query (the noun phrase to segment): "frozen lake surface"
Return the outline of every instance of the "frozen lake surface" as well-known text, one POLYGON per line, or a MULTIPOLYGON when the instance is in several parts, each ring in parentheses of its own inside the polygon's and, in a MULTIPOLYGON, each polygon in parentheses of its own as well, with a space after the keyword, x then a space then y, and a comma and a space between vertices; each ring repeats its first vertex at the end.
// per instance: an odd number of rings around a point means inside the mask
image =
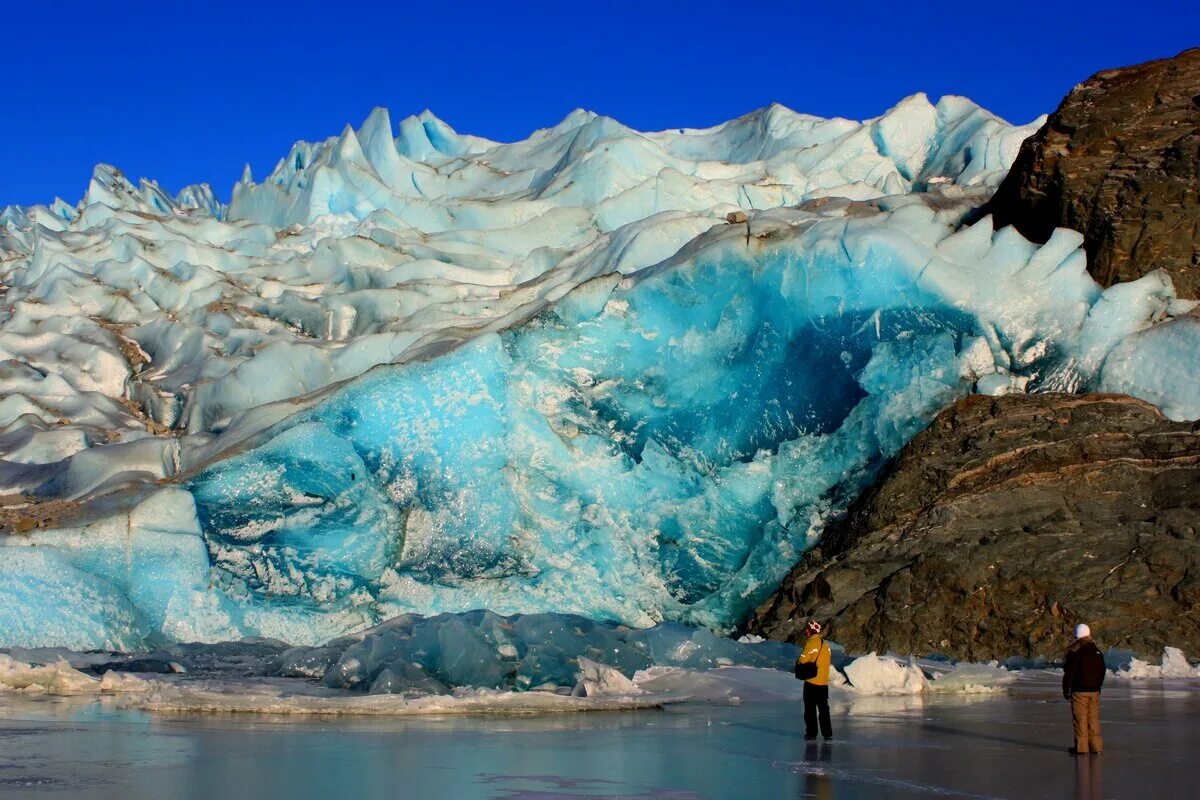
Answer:
POLYGON ((529 716, 463 716, 381 719, 152 714, 120 707, 117 698, 0 696, 0 794, 7 798, 236 798, 375 797, 521 800, 634 799, 959 797, 982 798, 1195 798, 1200 765, 1200 682, 1115 682, 1105 691, 1103 709, 1107 753, 1082 759, 1068 756, 1069 710, 1050 681, 1024 682, 1005 694, 834 699, 835 742, 805 744, 799 703, 789 702, 671 706, 663 710, 529 716))

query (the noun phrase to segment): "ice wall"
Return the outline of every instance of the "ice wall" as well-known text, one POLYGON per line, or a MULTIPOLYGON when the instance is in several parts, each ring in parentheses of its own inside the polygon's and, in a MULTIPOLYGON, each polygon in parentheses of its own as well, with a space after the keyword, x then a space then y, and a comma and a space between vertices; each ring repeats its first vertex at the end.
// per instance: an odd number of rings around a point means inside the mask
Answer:
POLYGON ((858 492, 881 461, 896 451, 942 407, 967 391, 1050 385, 1094 386, 1104 350, 1163 314, 1167 298, 1148 303, 1144 315, 1107 313, 1104 338, 1093 335, 1094 317, 1120 299, 1101 293, 1085 272, 1080 236, 1063 231, 1039 249, 1009 230, 993 235, 988 219, 957 231, 922 203, 902 203, 896 210, 859 218, 817 218, 799 211, 757 215, 757 239, 734 224, 701 236, 674 262, 621 281, 597 278, 518 329, 483 337, 427 363, 378 368, 265 433, 261 445, 207 468, 190 481, 215 566, 248 596, 305 607, 372 604, 382 616, 405 611, 560 611, 645 625, 668 618, 727 628, 769 592, 834 512, 858 492))
MULTIPOLYGON (((501 613, 556 611, 647 626, 665 618, 727 628, 773 588, 832 515, 856 494, 879 466, 948 402, 971 390, 1007 391, 1026 386, 1094 386, 1105 351, 1166 314, 1173 301, 1154 283, 1102 294, 1086 275, 1079 236, 1064 231, 1039 249, 1008 230, 993 235, 988 219, 959 230, 924 203, 907 200, 868 216, 783 210, 755 215, 748 244, 743 225, 723 225, 701 236, 673 261, 626 279, 597 277, 527 323, 500 334, 486 334, 427 362, 376 368, 251 437, 191 476, 166 509, 161 491, 116 522, 101 521, 75 534, 55 530, 5 539, 0 566, 29 544, 56 551, 85 575, 99 576, 135 605, 145 631, 168 638, 219 638, 259 634, 307 644, 401 613, 492 609, 501 613)), ((140 635, 131 621, 121 635, 140 635)))
POLYGON ((644 627, 668 619, 727 629, 770 592, 825 525, 937 411, 964 393, 1122 387, 1180 415, 1200 406, 1188 343, 1200 323, 1159 274, 1102 292, 1086 274, 1080 235, 1060 230, 1040 248, 986 220, 962 225, 1010 162, 1024 134, 958 98, 932 105, 918 96, 868 124, 807 117, 773 107, 713 129, 642 134, 581 112, 519 144, 503 145, 457 134, 428 115, 404 121, 396 138, 384 113, 324 144, 299 143, 262 185, 244 179, 227 209, 199 188, 174 198, 101 169, 82 206, 5 210, 3 276, 11 310, 0 321, 6 376, 0 407, 0 479, 12 490, 84 501, 80 513, 23 536, 0 536, 0 644, 126 648, 162 640, 214 640, 259 635, 310 645, 406 612, 561 612, 644 627))
POLYGON ((220 432, 245 412, 355 377, 374 365, 411 360, 522 321, 596 274, 631 273, 662 261, 733 210, 771 208, 823 197, 873 198, 931 185, 985 188, 996 183, 1032 126, 1012 127, 962 98, 945 98, 935 106, 919 94, 868 123, 820 119, 773 106, 711 129, 642 133, 582 110, 518 143, 502 144, 458 134, 428 113, 404 119, 395 131, 386 110, 376 109, 361 127, 320 143, 299 142, 261 185, 245 177, 226 208, 207 185, 188 187, 172 198, 151 180, 134 185, 112 166, 98 166, 81 203, 0 210, 0 281, 5 297, 0 322, 0 490, 81 496, 124 471, 123 481, 170 476, 186 458, 172 443, 143 444, 135 466, 96 478, 66 474, 71 456, 89 448, 174 433, 220 432))

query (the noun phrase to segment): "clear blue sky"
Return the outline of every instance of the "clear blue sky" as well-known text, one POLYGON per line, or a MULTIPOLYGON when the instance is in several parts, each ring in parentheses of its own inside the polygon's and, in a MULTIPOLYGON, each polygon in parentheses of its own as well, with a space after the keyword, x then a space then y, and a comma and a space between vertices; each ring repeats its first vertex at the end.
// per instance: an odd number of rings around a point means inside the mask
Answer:
POLYGON ((575 107, 585 107, 641 129, 714 124, 775 101, 804 112, 860 118, 877 115, 908 93, 964 94, 1010 120, 1023 122, 1052 109, 1070 87, 1098 69, 1169 55, 1200 43, 1200 0, 1101 0, 1067 3, 1056 0, 936 3, 917 0, 828 0, 761 3, 739 0, 671 2, 398 2, 364 5, 342 0, 275 2, 36 2, 6 3, 0 15, 0 205, 80 199, 95 162, 114 163, 132 177, 154 177, 172 192, 191 182, 209 181, 224 200, 247 161, 260 179, 298 138, 317 139, 336 134, 347 121, 358 126, 375 104, 390 107, 394 121, 428 107, 458 130, 504 140, 553 124, 575 107))

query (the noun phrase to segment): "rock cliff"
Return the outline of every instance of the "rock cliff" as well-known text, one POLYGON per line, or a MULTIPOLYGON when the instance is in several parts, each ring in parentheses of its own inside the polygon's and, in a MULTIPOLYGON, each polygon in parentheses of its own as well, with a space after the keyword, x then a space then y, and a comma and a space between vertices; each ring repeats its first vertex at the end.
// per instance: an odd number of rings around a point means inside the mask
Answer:
POLYGON ((888 650, 909 654, 939 653, 975 660, 1015 655, 1060 657, 1073 626, 1082 620, 1091 624, 1102 644, 1157 656, 1167 644, 1200 653, 1200 423, 1170 423, 1151 405, 1125 396, 1044 394, 997 397, 972 396, 945 411, 888 466, 880 480, 794 569, 781 589, 750 619, 749 630, 775 639, 798 640, 806 618, 827 621, 831 637, 853 651, 888 650))
POLYGON ((1200 49, 1190 49, 1173 58, 1097 73, 1070 92, 1043 127, 1023 144, 1016 161, 988 207, 998 228, 1012 223, 1030 240, 1045 242, 1055 227, 1067 227, 1084 233, 1091 275, 1104 286, 1137 278, 1160 267, 1170 273, 1180 297, 1200 298, 1200 49))

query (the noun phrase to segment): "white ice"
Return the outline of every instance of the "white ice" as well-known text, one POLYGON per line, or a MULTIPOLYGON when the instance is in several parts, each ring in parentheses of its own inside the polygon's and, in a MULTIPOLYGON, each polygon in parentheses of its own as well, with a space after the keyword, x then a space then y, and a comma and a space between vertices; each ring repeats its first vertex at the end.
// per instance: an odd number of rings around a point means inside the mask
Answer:
POLYGON ((1156 665, 1140 659, 1132 658, 1127 668, 1113 671, 1112 676, 1119 679, 1135 680, 1154 679, 1177 679, 1200 678, 1200 663, 1192 664, 1181 649, 1167 646, 1164 651, 1160 664, 1156 665))

